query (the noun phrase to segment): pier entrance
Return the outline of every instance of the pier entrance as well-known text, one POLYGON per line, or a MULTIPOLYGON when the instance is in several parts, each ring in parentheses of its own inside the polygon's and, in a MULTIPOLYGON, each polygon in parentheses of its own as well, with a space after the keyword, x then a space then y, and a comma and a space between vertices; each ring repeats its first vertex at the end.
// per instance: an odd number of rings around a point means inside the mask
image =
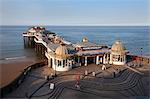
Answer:
POLYGON ((87 66, 89 64, 93 64, 94 63, 95 65, 96 61, 96 56, 84 56, 80 57, 81 59, 80 58, 81 65, 83 65, 87 66))
POLYGON ((96 57, 94 56, 88 56, 87 59, 87 64, 91 64, 96 62, 95 61, 96 57))
POLYGON ((98 64, 96 65, 101 64, 103 64, 104 59, 103 61, 103 55, 95 55, 93 56, 79 56, 75 58, 75 60, 76 62, 81 64, 83 66, 87 66, 89 64, 98 64))

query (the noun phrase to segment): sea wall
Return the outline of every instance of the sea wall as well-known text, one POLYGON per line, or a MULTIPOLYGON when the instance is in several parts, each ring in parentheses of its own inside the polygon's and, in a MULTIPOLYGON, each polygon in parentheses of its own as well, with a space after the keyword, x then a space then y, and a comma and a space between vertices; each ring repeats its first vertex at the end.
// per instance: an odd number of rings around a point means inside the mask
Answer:
POLYGON ((36 63, 30 66, 29 66, 26 68, 24 70, 18 77, 9 84, 6 86, 0 89, 0 94, 1 98, 5 96, 7 94, 11 92, 17 88, 17 86, 18 88, 20 84, 23 83, 24 79, 25 80, 27 74, 33 69, 39 68, 40 67, 45 66, 46 62, 45 61, 43 62, 36 63))
POLYGON ((146 64, 150 64, 150 58, 141 56, 133 55, 128 55, 127 57, 129 61, 134 61, 135 60, 146 64))

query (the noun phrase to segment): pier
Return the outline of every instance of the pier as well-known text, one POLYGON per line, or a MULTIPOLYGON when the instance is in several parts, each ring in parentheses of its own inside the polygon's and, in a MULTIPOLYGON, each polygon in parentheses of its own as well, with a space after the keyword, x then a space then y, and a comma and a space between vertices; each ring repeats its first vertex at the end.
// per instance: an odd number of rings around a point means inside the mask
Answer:
POLYGON ((83 38, 82 42, 77 42, 79 43, 74 44, 71 42, 67 41, 62 37, 53 32, 47 30, 43 27, 31 27, 27 32, 23 33, 24 43, 25 47, 29 47, 34 48, 37 55, 44 57, 47 61, 48 67, 50 67, 57 71, 67 71, 75 67, 83 66, 87 66, 89 64, 93 63, 97 65, 102 64, 109 64, 121 66, 119 65, 125 65, 130 61, 128 61, 129 56, 131 60, 136 60, 141 62, 142 63, 150 64, 150 58, 146 58, 141 56, 138 56, 130 55, 128 50, 126 50, 126 49, 121 41, 117 41, 113 44, 111 48, 106 45, 100 44, 96 44, 89 41, 87 37, 83 38))

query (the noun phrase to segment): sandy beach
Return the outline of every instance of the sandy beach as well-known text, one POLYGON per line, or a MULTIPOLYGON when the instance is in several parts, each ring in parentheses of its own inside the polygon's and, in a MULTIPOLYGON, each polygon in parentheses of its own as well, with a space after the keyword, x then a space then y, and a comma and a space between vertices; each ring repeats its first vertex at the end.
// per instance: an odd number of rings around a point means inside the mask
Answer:
POLYGON ((14 79, 20 75, 24 68, 26 68, 26 67, 31 65, 37 62, 38 62, 38 60, 34 58, 22 58, 18 59, 14 59, 6 60, 2 60, 2 62, 0 62, 0 88, 1 88, 7 85, 13 81, 14 79))

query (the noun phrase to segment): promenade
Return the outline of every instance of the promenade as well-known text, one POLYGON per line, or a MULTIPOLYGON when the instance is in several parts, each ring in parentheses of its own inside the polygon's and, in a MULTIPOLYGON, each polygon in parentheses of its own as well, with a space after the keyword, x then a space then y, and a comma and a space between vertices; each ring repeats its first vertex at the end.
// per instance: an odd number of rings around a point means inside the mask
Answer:
POLYGON ((113 98, 111 97, 118 98, 118 97, 125 98, 137 96, 141 96, 144 97, 148 96, 148 91, 147 87, 150 83, 147 79, 148 76, 141 75, 123 66, 124 67, 118 66, 106 65, 107 69, 103 71, 101 69, 102 65, 99 65, 91 64, 87 66, 83 66, 76 68, 75 68, 67 72, 55 72, 57 73, 57 77, 53 79, 47 80, 46 81, 45 76, 51 75, 52 72, 54 75, 54 70, 46 66, 33 70, 27 75, 25 80, 16 90, 9 94, 4 97, 9 98, 33 98, 39 99, 43 98, 50 99, 65 99, 69 97, 72 97, 72 99, 81 99, 86 97, 88 99, 95 99, 104 98, 102 99, 109 98, 113 98), (76 79, 79 74, 80 76, 80 81, 79 79, 80 87, 81 88, 77 88, 75 87, 76 81, 76 79), (53 83, 55 84, 55 88, 54 89, 50 89, 49 83, 53 83), (87 70, 89 74, 85 75, 84 74, 85 70, 87 70), (95 76, 93 76, 92 72, 95 72, 95 76), (115 73, 115 78, 114 75, 114 71, 115 73))

